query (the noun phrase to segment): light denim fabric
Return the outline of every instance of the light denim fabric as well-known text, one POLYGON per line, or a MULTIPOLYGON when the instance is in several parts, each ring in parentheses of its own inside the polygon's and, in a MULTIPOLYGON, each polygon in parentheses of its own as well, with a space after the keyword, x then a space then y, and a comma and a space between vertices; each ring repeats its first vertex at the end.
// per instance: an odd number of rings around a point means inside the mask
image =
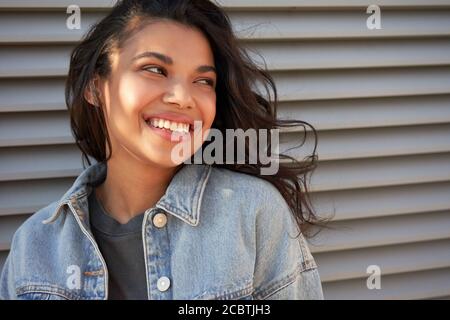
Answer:
MULTIPOLYGON (((322 287, 316 264, 302 234, 297 239, 298 229, 284 199, 275 187, 265 180, 249 175, 207 165, 184 164, 171 181, 164 195, 155 206, 145 211, 142 227, 148 298, 154 300, 228 299, 233 300, 288 299, 323 299, 322 287), (153 224, 152 219, 157 212, 167 214, 167 223, 159 228, 153 224)), ((38 211, 25 221, 16 232, 0 280, 0 299, 108 299, 108 274, 107 267, 92 234, 89 223, 88 195, 95 189, 91 186, 101 183, 106 178, 107 166, 102 161, 85 169, 61 199, 38 211)))

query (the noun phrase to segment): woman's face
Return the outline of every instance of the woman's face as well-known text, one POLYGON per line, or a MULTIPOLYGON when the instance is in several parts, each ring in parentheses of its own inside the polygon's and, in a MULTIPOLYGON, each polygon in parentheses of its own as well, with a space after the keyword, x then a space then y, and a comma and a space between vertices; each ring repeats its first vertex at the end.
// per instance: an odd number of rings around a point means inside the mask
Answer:
POLYGON ((98 84, 112 147, 112 158, 130 155, 144 163, 166 167, 173 167, 181 162, 173 161, 172 152, 174 146, 180 143, 187 144, 191 146, 184 159, 189 158, 200 146, 198 141, 194 144, 193 121, 201 121, 201 127, 197 127, 202 143, 205 139, 207 131, 212 125, 216 110, 216 78, 213 53, 205 36, 197 30, 169 21, 159 21, 151 23, 129 38, 118 52, 113 53, 111 57, 111 72, 108 79, 99 79, 98 84), (179 140, 170 138, 173 131, 179 140))

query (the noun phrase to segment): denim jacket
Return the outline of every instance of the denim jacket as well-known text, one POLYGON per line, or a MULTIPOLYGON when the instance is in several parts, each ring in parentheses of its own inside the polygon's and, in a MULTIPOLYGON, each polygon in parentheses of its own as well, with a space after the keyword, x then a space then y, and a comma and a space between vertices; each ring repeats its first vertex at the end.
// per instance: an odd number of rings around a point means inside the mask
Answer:
MULTIPOLYGON (((233 300, 280 299, 323 299, 322 287, 316 264, 302 234, 297 238, 298 229, 284 199, 275 187, 265 180, 249 175, 207 165, 184 164, 172 179, 165 193, 155 206, 145 211, 142 228, 148 299, 157 300, 229 299, 233 300), (155 224, 152 218, 157 214, 167 216, 165 225, 155 224)), ((0 280, 0 299, 46 299, 53 300, 76 299, 108 299, 108 269, 91 231, 89 221, 88 195, 106 178, 107 165, 101 161, 85 169, 62 198, 39 210, 25 221, 14 234, 10 252, 6 260, 0 280)))

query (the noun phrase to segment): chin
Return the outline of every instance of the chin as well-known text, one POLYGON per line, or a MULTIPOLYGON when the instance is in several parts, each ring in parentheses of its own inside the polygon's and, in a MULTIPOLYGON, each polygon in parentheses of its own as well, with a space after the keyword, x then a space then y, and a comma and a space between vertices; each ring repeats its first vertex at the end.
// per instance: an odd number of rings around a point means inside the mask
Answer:
POLYGON ((155 165, 159 167, 168 169, 173 168, 181 164, 182 163, 177 163, 172 160, 170 156, 170 152, 167 154, 159 156, 155 156, 155 154, 152 155, 147 157, 145 162, 146 162, 151 165, 155 165))

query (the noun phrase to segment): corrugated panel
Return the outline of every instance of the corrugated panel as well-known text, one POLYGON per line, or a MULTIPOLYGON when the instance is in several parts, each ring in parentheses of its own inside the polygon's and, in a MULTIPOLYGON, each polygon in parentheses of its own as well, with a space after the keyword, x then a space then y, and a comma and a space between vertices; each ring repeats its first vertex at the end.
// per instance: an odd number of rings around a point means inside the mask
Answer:
POLYGON ((34 179, 41 179, 63 177, 71 177, 76 176, 81 172, 82 168, 80 161, 80 154, 75 144, 66 144, 62 145, 47 145, 32 147, 21 147, 0 148, 0 181, 12 181, 34 179))
POLYGON ((343 250, 334 252, 316 253, 315 256, 317 263, 321 265, 321 278, 323 282, 328 282, 355 279, 367 279, 367 267, 374 264, 379 265, 382 270, 384 275, 397 274, 408 272, 434 269, 446 267, 450 264, 450 256, 447 251, 450 245, 450 239, 445 240, 428 241, 417 243, 397 244, 388 246, 348 250, 343 250), (419 255, 422 259, 416 259, 419 255))
POLYGON ((447 209, 446 211, 430 212, 422 212, 414 214, 395 216, 388 216, 342 221, 338 221, 331 224, 332 230, 326 230, 320 233, 312 242, 312 252, 325 252, 354 249, 367 248, 379 246, 386 246, 394 244, 399 244, 450 238, 450 213, 447 209))
POLYGON ((335 214, 335 221, 399 215, 408 215, 414 213, 428 212, 444 210, 449 210, 450 206, 448 195, 450 191, 450 184, 448 181, 437 183, 402 184, 400 179, 397 186, 388 186, 360 188, 344 190, 333 190, 313 193, 314 200, 319 213, 329 215, 335 214))
MULTIPOLYGON (((402 155, 449 152, 450 150, 450 142, 448 138, 450 133, 450 124, 437 124, 435 125, 428 125, 407 127, 407 126, 383 128, 375 128, 356 130, 338 130, 322 131, 319 136, 320 142, 320 150, 319 159, 323 160, 342 159, 351 159, 371 157, 384 157, 402 155)), ((281 150, 286 150, 297 145, 302 141, 303 133, 299 132, 290 132, 280 137, 281 150)), ((312 149, 307 145, 304 149, 298 151, 294 150, 286 153, 293 155, 306 156, 312 149)), ((310 132, 308 139, 313 136, 310 132)), ((369 121, 366 119, 361 121, 369 121)))
MULTIPOLYGON (((319 168, 311 178, 312 197, 317 212, 322 215, 335 214, 331 229, 322 232, 310 242, 322 276, 325 297, 331 299, 444 299, 450 296, 450 103, 450 0, 382 0, 368 2, 361 0, 222 0, 237 33, 256 61, 263 66, 263 58, 277 83, 280 95, 280 118, 298 118, 310 122, 319 132, 319 168), (370 4, 379 4, 382 10, 382 30, 367 30, 365 8, 370 4), (382 269, 381 290, 369 290, 366 285, 368 265, 377 265, 382 269)), ((64 83, 70 51, 90 25, 101 17, 114 0, 77 0, 83 11, 82 30, 65 29, 65 7, 73 2, 62 0, 3 0, 0 4, 0 268, 4 264, 14 230, 32 213, 60 197, 81 171, 80 154, 73 142, 64 101, 64 83)), ((281 134, 281 151, 302 143, 303 132, 294 129, 281 134)), ((312 136, 309 130, 304 148, 289 153, 301 159, 312 152, 312 136)))
MULTIPOLYGON (((330 10, 310 11, 284 9, 286 10, 256 10, 234 11, 228 13, 233 22, 234 29, 241 38, 253 41, 260 40, 334 39, 339 38, 381 38, 385 37, 392 38, 405 37, 409 38, 446 36, 450 35, 450 10, 446 9, 421 11, 405 9, 399 11, 395 10, 383 12, 383 27, 378 30, 369 30, 366 26, 367 15, 364 10, 352 10, 335 12, 330 10)), ((83 15, 81 29, 69 30, 65 26, 67 16, 64 10, 49 12, 37 11, 33 12, 23 11, 0 11, 0 43, 69 43, 80 39, 92 23, 102 16, 102 12, 92 11, 86 11, 83 15)))
POLYGON ((27 113, 7 113, 3 114, 0 123, 0 147, 10 146, 33 145, 58 144, 71 143, 75 141, 70 134, 69 121, 66 112, 31 112, 27 113), (26 130, 16 130, 19 128, 26 128, 26 130))
MULTIPOLYGON (((342 0, 338 1, 332 0, 280 0, 276 1, 270 0, 261 0, 257 2, 250 0, 212 0, 216 3, 222 6, 228 11, 236 9, 240 10, 249 9, 276 9, 293 8, 312 9, 325 8, 329 10, 344 8, 364 8, 368 6, 367 0, 342 0)), ((43 8, 47 10, 55 10, 65 8, 74 2, 70 0, 42 0, 38 2, 34 0, 3 0, 0 6, 0 8, 17 10, 20 9, 36 9, 43 8)), ((409 8, 413 7, 418 8, 433 8, 448 7, 448 0, 374 0, 369 4, 376 4, 388 8, 409 8)), ((117 1, 115 0, 78 0, 77 3, 80 7, 97 9, 100 8, 108 8, 117 1)))
POLYGON ((329 282, 325 282, 323 286, 325 298, 328 299, 427 299, 444 296, 448 293, 450 285, 450 268, 445 268, 435 269, 413 272, 408 272, 397 274, 382 276, 381 285, 381 289, 377 289, 367 290, 366 279, 355 279, 343 281, 329 282))
POLYGON ((448 107, 450 103, 450 95, 430 95, 426 96, 390 97, 372 99, 374 98, 328 100, 302 101, 285 102, 280 104, 279 118, 299 118, 304 117, 315 124, 316 129, 325 130, 359 129, 363 128, 382 127, 394 127, 446 123, 450 122, 450 111, 448 107))
POLYGON ((32 213, 54 201, 59 199, 72 184, 75 178, 56 178, 58 179, 26 180, 0 182, 0 216, 2 220, 4 215, 5 216, 20 214, 25 214, 32 213))

